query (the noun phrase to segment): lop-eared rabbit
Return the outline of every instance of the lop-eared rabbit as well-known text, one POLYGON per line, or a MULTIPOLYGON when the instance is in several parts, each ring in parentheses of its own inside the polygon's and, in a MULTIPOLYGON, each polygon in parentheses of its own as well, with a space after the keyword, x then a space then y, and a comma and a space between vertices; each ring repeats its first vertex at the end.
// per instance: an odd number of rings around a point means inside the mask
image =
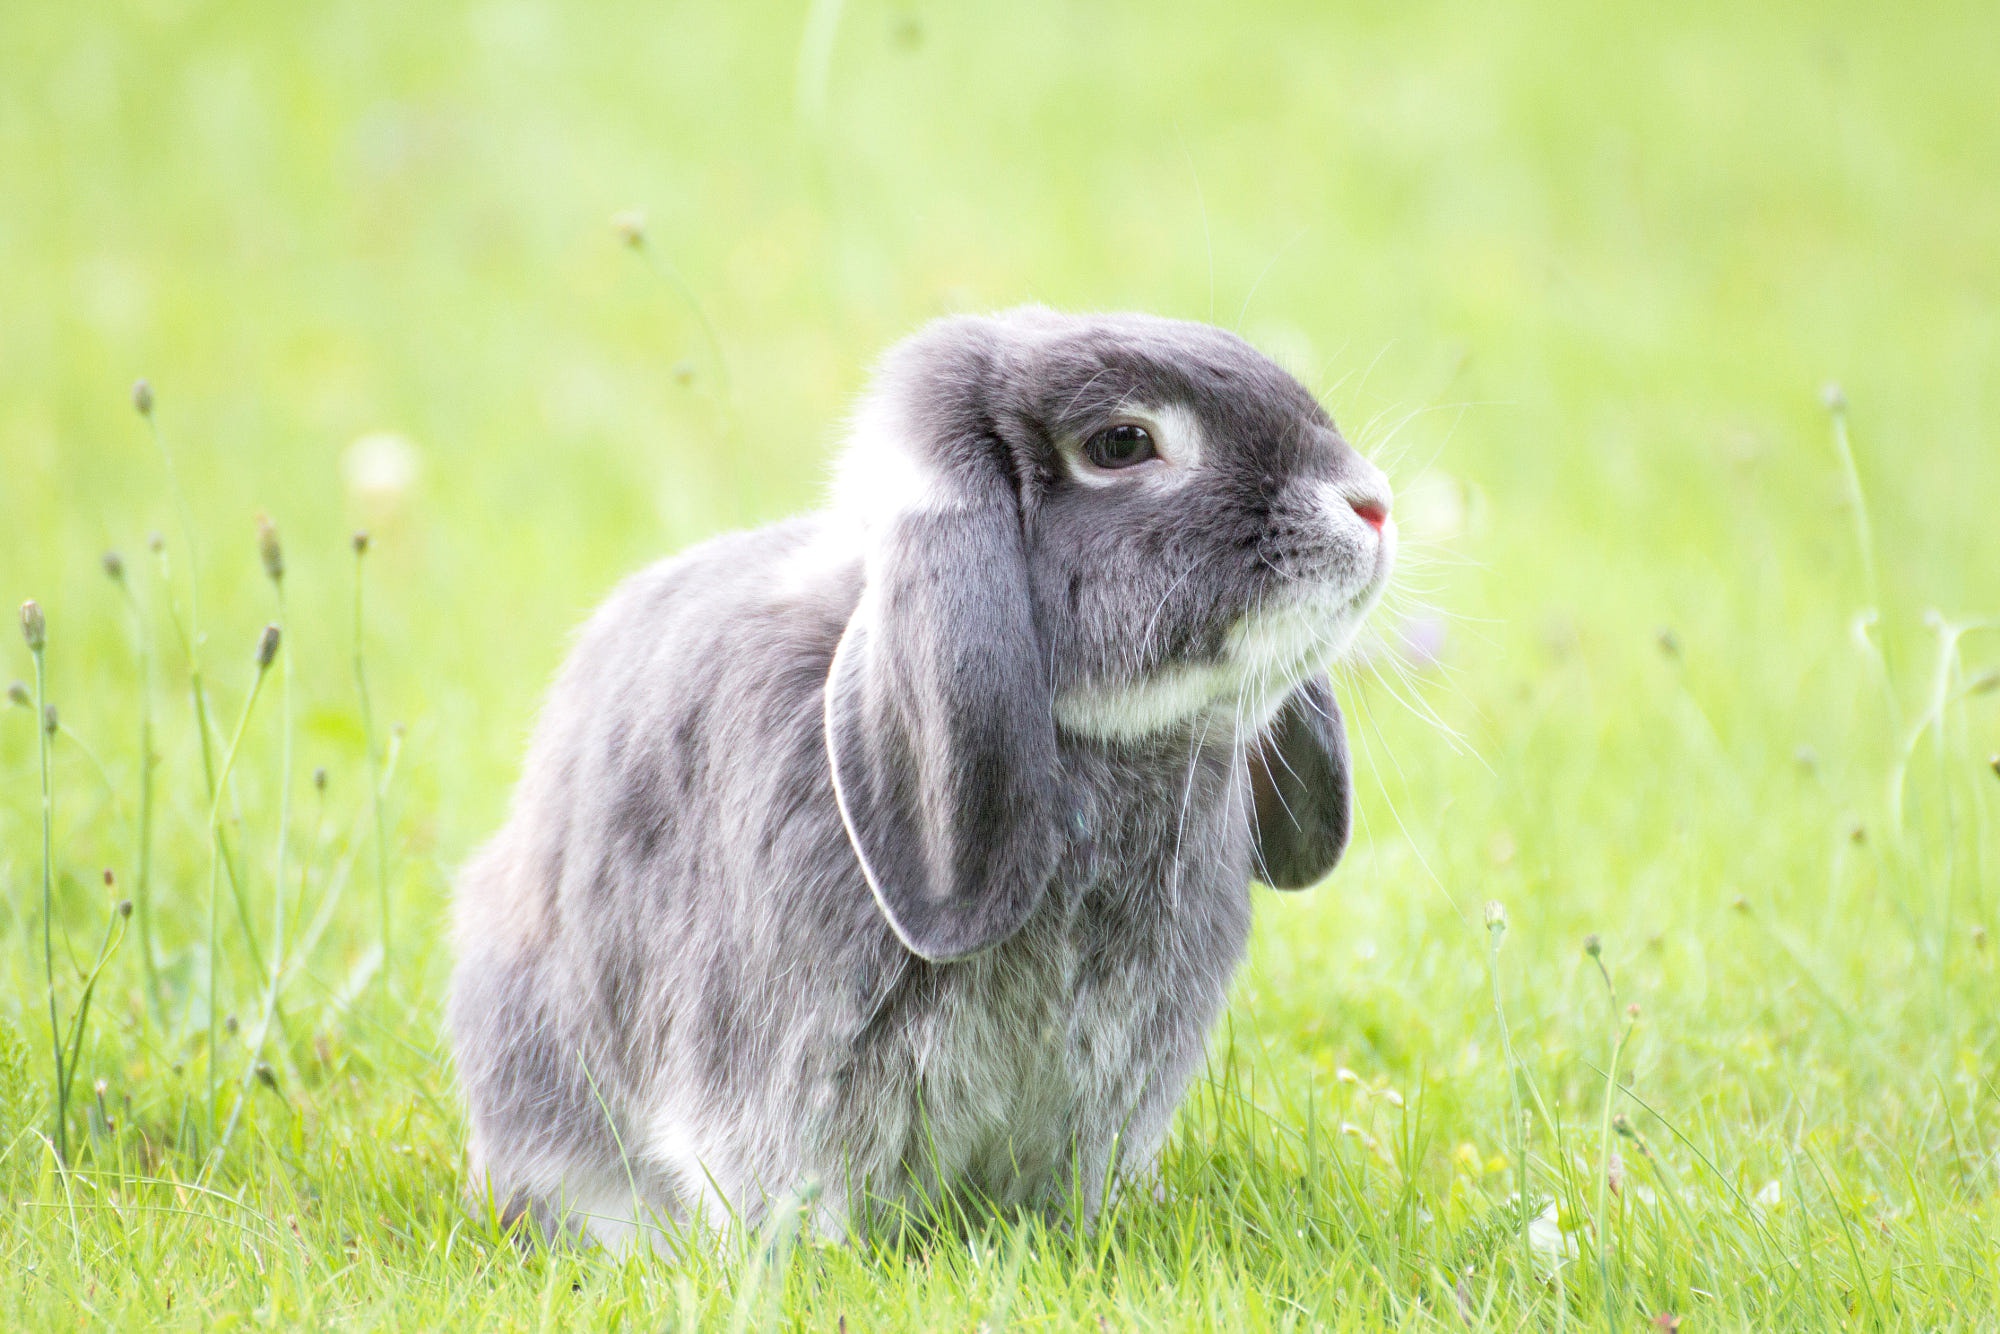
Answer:
POLYGON ((551 1237, 588 1235, 615 1246, 691 1223, 754 1225, 781 1201, 808 1201, 814 1228, 843 1236, 877 1211, 948 1195, 1004 1208, 1088 1204, 1152 1165, 1246 946, 1252 879, 1291 890, 1321 879, 1339 860, 1350 828, 1349 753, 1326 671, 1385 587, 1395 548, 1387 485, 1298 381, 1232 334, 1204 325, 1136 315, 1073 316, 1032 308, 934 321, 886 354, 858 411, 823 512, 708 542, 629 579, 591 619, 547 699, 506 824, 462 873, 449 1024, 470 1113, 470 1192, 551 1237))

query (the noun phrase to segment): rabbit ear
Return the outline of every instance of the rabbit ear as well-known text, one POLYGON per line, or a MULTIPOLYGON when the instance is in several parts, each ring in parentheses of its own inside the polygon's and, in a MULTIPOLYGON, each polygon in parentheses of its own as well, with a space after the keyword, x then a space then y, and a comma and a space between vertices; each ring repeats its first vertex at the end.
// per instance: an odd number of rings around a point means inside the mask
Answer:
POLYGON ((1259 878, 1276 889, 1301 889, 1321 879, 1338 863, 1350 834, 1352 799, 1349 756, 1341 714, 1326 676, 1321 675, 1309 679, 1292 693, 1262 737, 1249 750, 1248 761, 1254 799, 1253 819, 1259 878))
POLYGON ((988 437, 924 443, 924 455, 948 457, 945 467, 930 469, 919 501, 879 525, 866 558, 863 595, 834 655, 826 688, 826 739, 840 815, 880 909, 905 946, 930 961, 957 960, 1011 937, 1039 903, 1058 856, 1052 690, 1032 611, 1020 511, 1003 443, 988 437))

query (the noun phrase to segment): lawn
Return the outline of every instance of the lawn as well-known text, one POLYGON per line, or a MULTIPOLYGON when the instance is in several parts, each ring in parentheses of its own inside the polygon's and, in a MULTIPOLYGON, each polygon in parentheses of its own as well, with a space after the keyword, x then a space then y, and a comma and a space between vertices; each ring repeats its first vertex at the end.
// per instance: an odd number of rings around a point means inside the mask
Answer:
POLYGON ((1993 1328, 2000 1315, 2000 450, 2000 7, 1589 3, 1489 6, 824 0, 782 5, 11 0, 0 19, 0 600, 43 612, 45 674, 10 629, 0 670, 27 698, 0 711, 0 1325, 8 1328, 1617 1329, 1993 1328), (1257 892, 1254 947, 1167 1155, 1161 1191, 1121 1201, 1101 1224, 972 1216, 900 1245, 837 1246, 779 1225, 657 1257, 521 1252, 461 1200, 462 1115, 441 1033, 452 871, 500 818, 539 695, 580 619, 625 571, 708 535, 809 508, 872 356, 929 315, 1032 301, 1213 319, 1290 365, 1397 482, 1407 559, 1368 645, 1338 676, 1360 766, 1357 844, 1330 881, 1301 896, 1257 892), (51 877, 44 882, 44 772, 53 798, 51 877))

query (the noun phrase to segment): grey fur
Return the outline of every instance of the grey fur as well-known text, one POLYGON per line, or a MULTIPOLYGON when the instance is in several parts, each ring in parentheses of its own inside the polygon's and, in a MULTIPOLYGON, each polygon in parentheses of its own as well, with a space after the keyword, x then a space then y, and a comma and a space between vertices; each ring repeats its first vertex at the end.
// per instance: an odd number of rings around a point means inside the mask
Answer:
POLYGON ((1234 336, 1206 326, 1136 316, 1076 317, 1032 309, 935 322, 890 352, 857 419, 846 482, 824 513, 709 542, 631 578, 592 619, 550 694, 506 825, 462 873, 450 1022, 471 1118, 472 1192, 518 1214, 622 1244, 649 1222, 758 1220, 775 1201, 813 1191, 816 1224, 839 1233, 869 1208, 949 1191, 1010 1205, 1099 1198, 1111 1169, 1143 1173, 1153 1160, 1246 944, 1251 871, 1284 888, 1311 884, 1338 860, 1349 826, 1348 756, 1324 667, 1380 592, 1393 558, 1393 524, 1377 537, 1344 503, 1388 504, 1382 475, 1352 452, 1309 392, 1234 336), (1108 422, 1137 417, 1174 441, 1176 454, 1126 473, 1097 474, 1079 461, 1079 444, 1108 422))

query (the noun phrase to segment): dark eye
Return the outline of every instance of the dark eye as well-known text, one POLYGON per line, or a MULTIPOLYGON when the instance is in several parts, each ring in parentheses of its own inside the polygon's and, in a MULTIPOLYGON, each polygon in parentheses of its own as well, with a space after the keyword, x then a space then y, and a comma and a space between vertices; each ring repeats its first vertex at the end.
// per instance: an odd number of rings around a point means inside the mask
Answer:
POLYGON ((1101 468, 1114 470, 1133 466, 1156 457, 1153 439, 1146 430, 1136 425, 1122 424, 1099 431, 1085 443, 1084 452, 1092 463, 1101 468))

